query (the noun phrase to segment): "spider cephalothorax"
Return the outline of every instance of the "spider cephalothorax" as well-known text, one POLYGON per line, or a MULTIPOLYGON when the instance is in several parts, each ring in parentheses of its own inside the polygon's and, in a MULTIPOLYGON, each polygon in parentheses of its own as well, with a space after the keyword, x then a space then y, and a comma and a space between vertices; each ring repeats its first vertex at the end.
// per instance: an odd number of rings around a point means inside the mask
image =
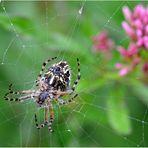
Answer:
POLYGON ((77 78, 74 82, 74 84, 71 89, 70 86, 71 74, 70 67, 66 61, 60 61, 59 63, 55 64, 54 64, 46 70, 45 69, 46 65, 52 60, 56 60, 56 56, 55 58, 49 59, 42 64, 42 69, 40 72, 36 81, 36 85, 37 89, 35 90, 15 91, 12 90, 12 85, 9 86, 9 92, 5 94, 5 100, 12 101, 23 101, 32 98, 34 98, 39 106, 41 107, 42 106, 45 110, 44 121, 45 122, 39 125, 37 121, 37 117, 35 113, 35 117, 36 127, 39 129, 47 125, 50 132, 52 132, 52 124, 54 115, 53 111, 52 102, 55 101, 60 105, 64 105, 69 103, 73 101, 78 95, 79 94, 76 94, 72 97, 67 100, 66 101, 62 99, 62 96, 68 95, 70 96, 74 93, 76 85, 77 85, 79 80, 80 80, 80 64, 79 59, 77 59, 78 69, 78 73, 77 78), (50 112, 50 120, 48 120, 48 118, 50 112))
POLYGON ((36 101, 38 105, 39 103, 39 106, 43 105, 48 98, 49 96, 48 90, 43 90, 45 91, 41 91, 37 100, 36 101))

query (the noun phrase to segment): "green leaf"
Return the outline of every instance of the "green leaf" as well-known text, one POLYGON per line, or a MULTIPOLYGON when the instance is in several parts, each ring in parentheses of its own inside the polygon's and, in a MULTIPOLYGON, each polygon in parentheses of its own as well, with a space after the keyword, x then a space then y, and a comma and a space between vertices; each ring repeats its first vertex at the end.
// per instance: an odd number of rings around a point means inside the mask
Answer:
POLYGON ((117 133, 121 134, 126 135, 130 134, 131 130, 131 123, 129 118, 128 111, 127 107, 125 103, 125 100, 122 93, 123 91, 120 87, 120 91, 119 89, 115 89, 112 93, 112 95, 108 98, 107 102, 108 116, 109 122, 111 126, 117 133))
POLYGON ((61 51, 65 51, 70 53, 68 54, 75 54, 83 57, 89 61, 90 62, 94 62, 94 59, 92 55, 90 55, 90 49, 86 49, 88 48, 88 45, 86 44, 82 44, 82 43, 78 41, 73 38, 66 38, 68 37, 59 33, 54 33, 53 32, 50 46, 51 50, 52 48, 55 49, 59 49, 61 51))
POLYGON ((17 33, 22 33, 23 31, 23 34, 28 34, 29 32, 29 34, 33 32, 32 29, 29 29, 34 27, 34 26, 33 22, 29 19, 27 17, 19 16, 11 16, 11 21, 10 18, 6 15, 0 14, 0 27, 2 27, 7 30, 10 31, 14 31, 14 28, 17 33), (28 30, 26 31, 23 30, 28 30), (12 26, 11 24, 12 22, 12 26))
POLYGON ((94 83, 90 83, 93 81, 91 80, 87 81, 89 80, 85 81, 81 80, 81 83, 80 81, 78 88, 80 89, 78 90, 83 90, 85 87, 85 91, 88 92, 90 92, 97 89, 98 91, 99 87, 100 87, 104 86, 107 80, 103 78, 101 79, 97 78, 99 79, 94 79, 96 80, 92 82, 94 83))
POLYGON ((142 83, 138 81, 133 81, 135 80, 131 81, 130 85, 131 83, 131 87, 135 94, 139 96, 139 99, 143 101, 144 103, 148 104, 148 87, 142 83))

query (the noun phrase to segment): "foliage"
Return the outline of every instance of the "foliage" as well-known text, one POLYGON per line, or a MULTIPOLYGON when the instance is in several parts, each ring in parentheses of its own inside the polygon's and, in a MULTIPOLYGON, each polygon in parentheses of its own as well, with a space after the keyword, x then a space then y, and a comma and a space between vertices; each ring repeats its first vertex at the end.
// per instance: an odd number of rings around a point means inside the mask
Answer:
MULTIPOLYGON (((103 53, 96 52, 92 52, 93 44, 92 38, 102 30, 106 30, 116 45, 121 45, 126 47, 130 39, 125 37, 126 36, 122 28, 121 23, 124 18, 122 12, 122 6, 130 4, 130 7, 134 8, 138 2, 110 2, 54 2, 50 1, 46 2, 27 2, 6 2, 0 3, 1 7, 0 14, 0 38, 1 42, 0 49, 1 67, 0 80, 1 87, 0 118, 0 146, 137 146, 141 142, 142 134, 138 137, 134 134, 141 132, 143 116, 147 108, 148 101, 147 82, 147 78, 142 72, 141 68, 137 66, 135 71, 123 77, 118 74, 115 64, 122 61, 115 45, 112 51, 112 59, 107 59, 103 53), (58 56, 58 60, 66 60, 70 63, 72 71, 72 82, 75 80, 77 72, 76 63, 77 56, 81 62, 81 80, 76 90, 80 95, 77 101, 70 106, 60 108, 55 104, 55 123, 53 135, 49 135, 48 130, 44 129, 39 132, 35 129, 34 122, 34 113, 39 111, 33 101, 25 102, 21 104, 4 102, 3 97, 7 90, 9 84, 14 83, 16 90, 31 89, 40 70, 42 62, 50 57, 58 56), (84 5, 82 14, 78 14, 78 10, 84 5), (6 9, 6 13, 3 9, 3 5, 6 9), (139 124, 137 121, 139 118, 139 124)), ((148 145, 146 139, 148 135, 145 135, 145 146, 148 145)), ((142 133, 146 133, 148 129, 146 127, 142 133)), ((42 115, 39 117, 43 120, 42 115)))

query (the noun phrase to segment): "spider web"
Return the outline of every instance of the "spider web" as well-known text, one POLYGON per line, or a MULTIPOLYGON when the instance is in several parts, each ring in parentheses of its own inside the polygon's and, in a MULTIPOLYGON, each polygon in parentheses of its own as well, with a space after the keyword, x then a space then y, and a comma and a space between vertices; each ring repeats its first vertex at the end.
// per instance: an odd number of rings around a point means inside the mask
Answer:
MULTIPOLYGON (((146 133, 148 126, 147 115, 148 117, 148 107, 137 100, 135 107, 129 107, 130 113, 128 117, 132 124, 132 133, 127 136, 118 133, 113 129, 111 127, 107 121, 107 111, 113 112, 113 110, 105 106, 104 101, 111 97, 118 97, 116 96, 108 96, 108 94, 103 93, 99 97, 97 91, 90 91, 86 88, 81 89, 78 97, 75 102, 64 107, 60 107, 55 104, 54 107, 55 118, 53 126, 55 132, 50 135, 46 127, 38 131, 35 127, 34 118, 34 113, 37 113, 40 121, 43 121, 43 113, 42 109, 37 108, 33 100, 26 101, 21 104, 12 102, 7 102, 3 101, 3 96, 7 90, 7 86, 12 82, 14 83, 14 89, 16 90, 35 89, 35 79, 40 70, 40 66, 45 59, 54 54, 53 54, 54 45, 50 50, 48 49, 43 50, 41 55, 37 57, 36 52, 41 48, 45 48, 51 45, 50 36, 49 32, 43 32, 44 36, 44 40, 34 42, 23 39, 22 34, 28 32, 28 29, 32 31, 36 29, 41 30, 45 27, 49 28, 51 24, 55 23, 60 20, 62 24, 67 26, 66 38, 63 40, 65 48, 71 48, 73 42, 71 40, 77 38, 78 33, 81 29, 82 21, 90 7, 94 7, 94 10, 98 10, 97 13, 100 13, 102 17, 99 23, 94 21, 93 23, 97 23, 99 30, 105 30, 107 29, 120 38, 119 44, 121 44, 128 39, 125 35, 123 39, 123 31, 120 24, 115 24, 114 19, 118 17, 119 13, 124 5, 128 5, 131 6, 131 4, 126 2, 121 2, 108 6, 109 3, 97 2, 97 5, 92 2, 83 1, 77 2, 56 2, 56 8, 51 17, 49 16, 50 6, 54 2, 44 2, 42 6, 45 11, 42 18, 37 18, 43 23, 36 26, 38 28, 29 27, 20 33, 16 30, 17 26, 12 22, 13 15, 29 15, 30 11, 25 13, 23 9, 21 10, 23 3, 26 7, 30 6, 29 3, 34 6, 36 2, 7 2, 0 2, 1 12, 2 13, 7 16, 12 34, 4 43, 7 36, 0 36, 2 42, 4 42, 1 46, 0 59, 1 61, 0 65, 1 71, 5 71, 5 75, 1 75, 0 82, 1 101, 0 106, 0 117, 1 141, 0 146, 147 146, 147 137, 146 133), (105 11, 102 7, 113 7, 111 14, 105 11), (64 19, 68 17, 72 19, 70 25, 66 24, 64 19), (16 5, 16 11, 12 13, 10 7, 16 5), (138 114, 134 114, 136 107, 142 111, 138 114), (75 4, 74 7, 70 7, 67 3, 71 3, 75 4), (15 57, 11 57, 12 52, 16 52, 15 57), (25 64, 23 62, 26 58, 30 60, 25 64), (15 81, 10 78, 16 77, 15 81), (22 64, 22 68, 17 67, 22 64), (7 138, 7 143, 3 142, 7 138), (17 46, 18 50, 13 49, 17 46)), ((84 72, 92 72, 90 67, 82 62, 81 63, 81 81, 84 82, 91 79, 93 79, 84 72)), ((73 50, 68 58, 70 64, 75 62, 75 67, 72 67, 72 82, 74 81, 77 75, 76 62, 76 58, 75 56, 77 51, 73 50)), ((59 49, 55 51, 57 54, 58 60, 67 60, 67 53, 59 44, 59 49)), ((125 96, 131 102, 135 102, 135 98, 129 96, 125 96)), ((109 81, 105 86, 106 88, 110 88, 112 84, 109 81)), ((96 58, 96 63, 101 64, 100 59, 96 58)), ((54 31, 58 33, 59 29, 55 27, 54 31)), ((96 34, 97 30, 91 30, 96 34)), ((91 45, 87 48, 91 49, 91 45)), ((85 40, 81 39, 84 43, 85 40)), ((29 36, 25 35, 29 38, 29 36)))

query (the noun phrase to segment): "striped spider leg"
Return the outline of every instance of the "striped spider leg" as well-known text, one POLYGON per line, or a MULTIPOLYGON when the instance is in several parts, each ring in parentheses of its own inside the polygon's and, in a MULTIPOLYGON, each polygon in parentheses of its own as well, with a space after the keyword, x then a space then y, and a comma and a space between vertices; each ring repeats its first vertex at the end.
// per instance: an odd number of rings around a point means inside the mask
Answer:
POLYGON ((39 129, 40 129, 46 126, 47 124, 49 132, 53 132, 52 125, 54 119, 54 115, 53 108, 51 102, 47 102, 47 104, 44 108, 44 123, 40 124, 38 124, 37 116, 35 113, 35 118, 36 128, 39 129), (50 118, 48 117, 49 115, 47 114, 50 114, 50 118))
POLYGON ((45 69, 47 64, 53 60, 54 60, 58 57, 54 57, 52 58, 51 58, 43 62, 41 70, 37 78, 36 82, 36 86, 38 86, 40 84, 40 80, 45 78, 41 76, 45 73, 43 73, 45 69))
POLYGON ((6 99, 4 100, 12 101, 16 101, 17 103, 17 101, 21 102, 28 99, 35 97, 39 96, 38 95, 38 92, 34 90, 30 90, 18 91, 13 91, 12 88, 12 84, 10 84, 9 87, 9 92, 5 94, 4 98, 6 99), (20 96, 21 95, 23 96, 20 96))

